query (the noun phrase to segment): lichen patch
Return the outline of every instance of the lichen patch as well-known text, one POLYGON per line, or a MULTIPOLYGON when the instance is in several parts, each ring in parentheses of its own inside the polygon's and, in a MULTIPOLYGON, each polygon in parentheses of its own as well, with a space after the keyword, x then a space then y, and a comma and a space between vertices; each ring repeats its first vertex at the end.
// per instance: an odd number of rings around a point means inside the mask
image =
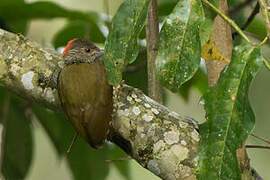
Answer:
POLYGON ((165 147, 165 144, 163 140, 159 140, 158 142, 154 144, 153 151, 153 153, 157 153, 165 147))
POLYGON ((18 71, 20 71, 21 67, 16 64, 11 64, 10 72, 15 76, 17 76, 18 75, 18 71))
POLYGON ((55 102, 55 97, 52 89, 50 88, 45 88, 44 91, 44 97, 50 102, 55 102))
POLYGON ((147 108, 148 108, 152 107, 147 103, 146 103, 143 105, 147 108))
POLYGON ((131 102, 132 101, 132 97, 128 96, 127 97, 127 101, 131 102))
POLYGON ((151 110, 154 114, 158 115, 159 113, 159 111, 155 108, 151 108, 151 110))
POLYGON ((183 128, 187 128, 188 127, 188 123, 180 121, 179 124, 180 127, 183 128))
POLYGON ((34 76, 34 72, 32 71, 30 71, 22 75, 21 81, 25 89, 30 90, 34 88, 34 86, 32 82, 34 76))
POLYGON ((167 144, 171 145, 175 143, 178 143, 179 141, 179 132, 177 131, 168 131, 170 132, 165 132, 164 135, 164 139, 167 144))
POLYGON ((140 114, 141 112, 140 108, 135 106, 132 110, 132 111, 136 116, 140 114))
POLYGON ((46 51, 44 51, 44 56, 45 56, 47 60, 52 60, 53 59, 51 54, 50 54, 46 51))
POLYGON ((186 141, 182 140, 181 139, 181 143, 180 141, 181 145, 186 146, 187 145, 186 141))
POLYGON ((191 133, 191 137, 196 141, 199 142, 199 136, 198 132, 194 129, 195 130, 191 133))
POLYGON ((176 144, 172 146, 171 149, 174 155, 179 158, 179 161, 182 161, 186 159, 187 157, 188 159, 188 154, 189 150, 185 147, 179 144, 176 144))
POLYGON ((136 97, 137 99, 137 95, 134 93, 130 96, 135 99, 136 97))
POLYGON ((117 113, 119 117, 122 116, 129 116, 129 109, 125 109, 123 110, 118 110, 117 113))
POLYGON ((138 102, 142 102, 142 100, 138 98, 135 98, 135 101, 138 102))
POLYGON ((153 116, 146 114, 144 114, 142 118, 147 122, 148 122, 152 121, 153 117, 153 116))

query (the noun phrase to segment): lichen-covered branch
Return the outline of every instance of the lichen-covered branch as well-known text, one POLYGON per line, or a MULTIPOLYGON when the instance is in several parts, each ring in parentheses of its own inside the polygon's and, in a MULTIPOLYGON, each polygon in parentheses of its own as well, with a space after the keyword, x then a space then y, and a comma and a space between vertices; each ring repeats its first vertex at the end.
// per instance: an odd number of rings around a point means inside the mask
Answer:
MULTIPOLYGON (((134 158, 144 167, 148 169, 163 179, 171 180, 178 179, 195 179, 193 164, 196 154, 199 135, 196 129, 196 123, 190 118, 181 116, 158 103, 146 96, 139 90, 123 84, 114 89, 114 110, 109 139, 116 143, 134 158)), ((23 97, 42 104, 54 110, 61 109, 58 98, 56 81, 58 73, 63 66, 63 59, 58 53, 52 50, 45 49, 20 35, 16 35, 0 29, 0 85, 14 92, 23 97)))
POLYGON ((118 144, 116 139, 118 139, 117 133, 118 135, 119 133, 124 140, 119 143, 126 142, 123 147, 129 147, 129 149, 124 149, 144 167, 148 169, 163 179, 173 180, 176 179, 195 179, 193 164, 197 149, 197 145, 199 140, 199 136, 198 132, 195 128, 197 125, 195 121, 187 117, 182 117, 176 113, 159 104, 144 94, 139 90, 123 84, 114 90, 114 102, 115 116, 112 125, 113 129, 112 134, 112 140, 118 144), (114 135, 114 130, 117 130, 116 135, 114 135))
POLYGON ((54 108, 59 107, 59 102, 57 94, 57 89, 49 84, 50 83, 54 73, 61 68, 63 64, 63 60, 60 55, 56 52, 52 50, 45 49, 41 47, 37 44, 27 39, 21 35, 16 35, 12 33, 0 29, 0 85, 18 94, 19 95, 43 104, 49 107, 54 108))

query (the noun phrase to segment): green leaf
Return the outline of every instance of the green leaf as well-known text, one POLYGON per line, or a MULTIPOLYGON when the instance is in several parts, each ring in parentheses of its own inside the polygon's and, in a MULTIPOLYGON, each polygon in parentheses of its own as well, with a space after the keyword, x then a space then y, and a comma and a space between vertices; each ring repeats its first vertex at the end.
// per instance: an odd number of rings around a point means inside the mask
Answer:
POLYGON ((203 20, 203 14, 201 2, 198 0, 183 0, 179 1, 172 13, 166 18, 163 26, 160 33, 159 45, 158 49, 159 49, 157 57, 156 62, 157 71, 161 81, 161 83, 171 90, 176 92, 180 87, 180 86, 191 78, 196 72, 200 64, 201 48, 199 33, 199 27, 203 20))
MULTIPOLYGON (((5 93, 5 97, 8 103, 9 100, 9 105, 4 103, 8 107, 7 116, 6 122, 3 122, 6 128, 4 144, 3 151, 4 149, 2 168, 2 172, 5 179, 24 179, 28 171, 32 161, 32 154, 33 142, 32 137, 30 120, 26 117, 25 113, 25 109, 23 108, 21 99, 17 98, 5 93)), ((4 107, 2 105, 1 112, 1 119, 3 116, 2 111, 4 107)))
MULTIPOLYGON (((215 18, 217 14, 208 6, 204 4, 203 3, 203 8, 205 16, 205 20, 204 21, 200 27, 200 35, 201 45, 204 45, 209 39, 211 33, 212 33, 214 18, 215 18)), ((210 3, 214 5, 216 6, 214 7, 219 7, 219 0, 209 0, 210 3)))
POLYGON ((97 16, 97 14, 92 12, 90 13, 85 13, 78 11, 69 10, 62 7, 54 3, 50 2, 45 2, 23 3, 18 3, 15 1, 5 0, 1 0, 0 7, 0 19, 4 18, 13 21, 37 19, 50 19, 59 17, 71 19, 78 19, 90 22, 91 23, 95 23, 95 20, 97 16))
POLYGON ((255 76, 262 64, 262 59, 260 47, 254 47, 248 44, 243 44, 234 48, 231 63, 225 67, 216 86, 210 88, 204 96, 206 116, 207 121, 201 125, 200 129, 201 139, 198 152, 199 152, 197 165, 198 179, 241 179, 241 175, 236 156, 236 149, 242 146, 243 143, 253 128, 255 119, 254 114, 249 104, 248 93, 251 82, 255 76))
POLYGON ((103 58, 105 65, 110 84, 115 85, 119 84, 122 79, 122 73, 127 64, 131 63, 135 60, 137 56, 139 51, 139 47, 137 43, 137 39, 145 24, 147 13, 148 7, 151 1, 152 0, 125 0, 121 5, 112 20, 111 29, 109 33, 108 37, 105 43, 105 54, 103 58))
POLYGON ((175 6, 177 4, 178 0, 159 0, 158 3, 158 15, 161 16, 166 16, 170 14, 175 6))
POLYGON ((196 73, 189 81, 182 85, 180 89, 179 88, 179 93, 185 101, 188 101, 190 91, 192 87, 196 88, 200 93, 200 94, 204 94, 206 91, 208 87, 208 85, 207 76, 205 72, 200 68, 196 73))
MULTIPOLYGON (((20 33, 25 35, 27 31, 27 20, 23 19, 18 20, 14 19, 16 20, 11 20, 5 16, 4 16, 0 18, 1 20, 0 19, 2 26, 1 28, 3 28, 8 31, 16 33, 20 33)), ((24 0, 13 0, 13 3, 15 3, 19 5, 20 4, 24 4, 24 0)), ((3 3, 5 3, 5 1, 1 1, 0 4, 3 3)))
POLYGON ((23 19, 17 20, 13 20, 11 21, 7 19, 3 20, 5 21, 5 25, 6 25, 8 29, 7 30, 11 32, 18 33, 25 35, 26 35, 27 31, 27 29, 28 25, 27 20, 21 20, 23 19))
POLYGON ((89 37, 89 41, 90 40, 97 43, 104 43, 105 39, 105 38, 101 31, 97 25, 96 23, 89 23, 85 21, 79 20, 74 20, 72 21, 71 21, 67 24, 59 31, 57 33, 54 37, 53 42, 55 48, 57 48, 61 46, 65 46, 69 40, 76 38, 85 38, 89 37))
POLYGON ((258 19, 260 18, 255 18, 249 25, 246 30, 247 31, 251 33, 256 34, 256 35, 262 37, 260 38, 264 38, 267 34, 265 27, 265 25, 262 20, 258 19))
POLYGON ((31 107, 36 116, 38 120, 41 124, 45 130, 53 144, 56 149, 59 156, 64 155, 65 155, 70 144, 75 134, 75 132, 73 128, 66 118, 62 115, 64 114, 57 113, 40 106, 41 105, 35 104, 31 107))
MULTIPOLYGON (((131 179, 130 171, 129 162, 128 160, 124 160, 120 161, 112 162, 111 164, 115 166, 122 176, 126 178, 124 179, 131 179)), ((118 146, 114 145, 113 146, 110 150, 109 155, 109 159, 112 160, 116 160, 121 158, 125 158, 129 156, 121 149, 118 146)))
POLYGON ((104 145, 104 147, 100 149, 96 150, 92 148, 80 138, 78 138, 78 139, 72 148, 70 154, 67 155, 68 162, 69 166, 73 173, 74 179, 85 180, 93 179, 94 180, 102 180, 106 178, 108 174, 109 170, 109 163, 105 162, 105 160, 108 160, 108 156, 109 152, 107 145, 104 145))

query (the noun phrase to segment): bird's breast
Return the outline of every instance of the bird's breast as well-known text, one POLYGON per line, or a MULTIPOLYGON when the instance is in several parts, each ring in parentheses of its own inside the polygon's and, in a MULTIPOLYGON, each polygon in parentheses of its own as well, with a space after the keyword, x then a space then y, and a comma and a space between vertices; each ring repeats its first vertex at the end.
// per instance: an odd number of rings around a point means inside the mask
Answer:
POLYGON ((111 122, 112 106, 112 87, 108 83, 104 66, 102 61, 96 61, 98 62, 88 63, 74 64, 66 66, 60 73, 58 80, 58 88, 59 96, 62 106, 68 117, 71 122, 79 134, 93 147, 97 147, 103 143, 108 133, 109 125, 110 120, 111 122))

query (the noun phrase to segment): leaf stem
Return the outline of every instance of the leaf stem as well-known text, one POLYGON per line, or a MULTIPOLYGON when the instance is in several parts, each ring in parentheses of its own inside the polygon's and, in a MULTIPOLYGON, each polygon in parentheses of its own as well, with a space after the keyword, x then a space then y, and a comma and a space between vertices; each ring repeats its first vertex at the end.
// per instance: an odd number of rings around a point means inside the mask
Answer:
POLYGON ((261 41, 263 42, 260 42, 258 46, 262 46, 267 42, 268 38, 267 36, 261 41))
POLYGON ((266 146, 256 145, 246 145, 246 148, 253 148, 266 149, 270 149, 270 146, 266 146))
POLYGON ((261 140, 266 143, 270 144, 270 140, 268 140, 262 137, 256 135, 252 133, 251 136, 252 136, 260 140, 261 140))
POLYGON ((222 12, 207 0, 201 0, 210 7, 218 14, 233 27, 248 43, 251 43, 250 39, 246 36, 239 26, 231 19, 222 12))
POLYGON ((132 158, 130 157, 124 157, 120 158, 111 160, 105 160, 105 162, 109 163, 123 161, 132 160, 132 158))
POLYGON ((267 35, 270 40, 270 18, 268 14, 267 2, 266 4, 265 0, 259 0, 259 1, 261 8, 262 15, 264 20, 267 32, 267 35))
POLYGON ((270 64, 267 60, 263 59, 264 65, 268 68, 266 69, 270 70, 270 64))

